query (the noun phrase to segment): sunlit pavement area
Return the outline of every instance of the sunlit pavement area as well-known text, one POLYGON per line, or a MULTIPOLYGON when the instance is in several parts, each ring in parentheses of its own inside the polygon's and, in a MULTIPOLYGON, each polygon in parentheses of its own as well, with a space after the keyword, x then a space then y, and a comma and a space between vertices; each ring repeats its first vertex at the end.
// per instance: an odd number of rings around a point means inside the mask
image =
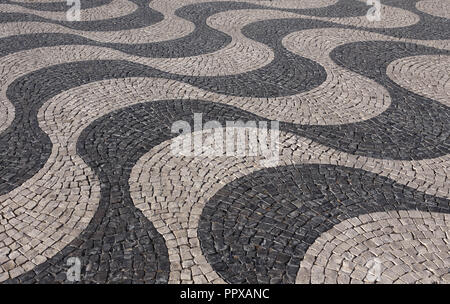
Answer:
POLYGON ((375 0, 371 5, 359 0, 232 0, 81 0, 80 11, 76 1, 40 0, 0 1, 0 283, 446 283, 450 283, 450 6, 449 0, 375 0), (275 153, 224 153, 230 143, 229 136, 213 136, 246 127, 246 131, 275 131, 275 153), (198 153, 192 139, 199 139, 202 147, 213 141, 220 151, 198 153), (174 153, 174 142, 188 142, 188 153, 174 153), (245 122, 245 126, 228 127, 227 122, 245 122), (187 127, 182 135, 177 125, 187 127))

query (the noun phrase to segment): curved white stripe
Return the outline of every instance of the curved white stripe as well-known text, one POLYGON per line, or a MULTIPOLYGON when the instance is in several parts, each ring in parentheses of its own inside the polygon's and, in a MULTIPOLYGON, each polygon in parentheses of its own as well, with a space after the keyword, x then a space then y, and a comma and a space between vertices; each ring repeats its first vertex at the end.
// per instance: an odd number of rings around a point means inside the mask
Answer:
MULTIPOLYGON (((353 122, 372 117, 384 111, 388 103, 384 93, 380 94, 377 90, 373 90, 368 96, 379 96, 375 99, 367 97, 339 95, 333 93, 347 86, 360 92, 369 92, 361 84, 367 84, 373 88, 379 88, 376 84, 359 76, 353 78, 358 82, 356 87, 346 83, 339 84, 337 88, 329 92, 327 97, 321 96, 320 89, 331 87, 339 80, 344 80, 354 74, 336 67, 327 57, 327 53, 323 53, 323 48, 329 52, 332 48, 326 45, 339 45, 349 41, 354 41, 351 37, 356 36, 364 40, 380 40, 410 42, 438 48, 450 50, 450 40, 426 41, 394 38, 377 34, 339 29, 313 29, 290 34, 283 39, 284 45, 291 51, 300 55, 317 61, 327 68, 327 81, 316 89, 311 91, 292 96, 276 98, 261 98, 229 97, 212 93, 203 93, 208 96, 219 98, 222 102, 237 106, 245 110, 249 110, 271 119, 307 124, 336 124, 353 122), (299 43, 307 43, 307 48, 299 43), (334 103, 341 107, 332 107, 334 103), (314 54, 316 50, 320 55, 314 54), (301 38, 304 33, 305 37, 301 38)), ((249 66, 244 64, 235 64, 250 56, 244 52, 240 52, 240 47, 254 51, 257 47, 263 59, 256 60, 261 64, 270 62, 273 55, 266 46, 242 38, 240 33, 233 33, 229 31, 236 43, 209 55, 203 55, 186 58, 144 58, 130 55, 110 49, 90 46, 63 46, 42 48, 19 52, 0 58, 0 65, 2 69, 0 73, 0 98, 3 109, 7 109, 8 115, 3 115, 0 119, 0 131, 6 129, 12 121, 14 116, 14 108, 6 97, 6 91, 11 82, 17 78, 33 71, 56 64, 84 60, 121 59, 144 64, 177 73, 202 76, 218 74, 244 72, 249 70, 249 66), (227 60, 212 61, 204 58, 219 58, 224 55, 227 60), (216 63, 213 70, 209 66, 212 62, 216 63), (238 60, 229 58, 242 58, 238 60)), ((226 14, 216 20, 213 16, 207 21, 220 28, 226 14)), ((4 27, 20 25, 16 23, 7 23, 4 27)), ((28 27, 34 27, 33 23, 25 23, 28 27)), ((279 12, 273 12, 280 18, 279 12)))
POLYGON ((319 8, 329 6, 336 4, 339 0, 304 0, 300 1, 296 0, 280 0, 276 1, 266 0, 246 0, 242 1, 258 5, 262 5, 270 7, 279 8, 302 9, 308 9, 319 8))
MULTIPOLYGON (((380 7, 380 20, 369 20, 366 15, 357 17, 335 18, 322 17, 316 18, 320 20, 333 22, 345 25, 349 25, 353 26, 371 28, 394 28, 410 26, 415 24, 419 22, 420 18, 418 15, 406 10, 399 8, 381 4, 380 7)), ((367 0, 358 0, 356 1, 367 3, 367 0)), ((371 6, 367 6, 368 12, 371 6)))
POLYGON ((419 95, 430 98, 450 107, 450 56, 438 55, 425 55, 421 56, 415 56, 398 59, 390 64, 386 69, 386 74, 395 82, 404 88, 409 90, 419 95))
POLYGON ((424 0, 416 3, 416 8, 421 11, 425 13, 439 17, 450 19, 450 2, 447 0, 424 0))
POLYGON ((4 95, 2 91, 2 96, 0 100, 0 133, 9 127, 14 119, 15 115, 15 109, 14 107, 9 100, 5 99, 5 93, 4 95))
MULTIPOLYGON (((381 35, 352 30, 327 28, 325 29, 315 29, 292 33, 283 38, 282 43, 289 51, 320 63, 326 69, 327 79, 321 85, 309 91, 296 95, 302 104, 309 104, 314 117, 319 120, 315 123, 320 125, 338 124, 344 121, 351 122, 358 120, 366 120, 378 115, 387 109, 391 103, 391 99, 387 90, 381 85, 372 80, 337 65, 329 56, 330 52, 338 46, 357 41, 365 41, 383 38, 381 35)), ((311 116, 308 112, 302 116, 311 116)))
MULTIPOLYGON (((39 33, 59 33, 79 35, 92 40, 107 43, 118 43, 137 44, 166 41, 183 37, 194 31, 195 27, 193 23, 175 15, 175 10, 184 5, 186 1, 182 2, 178 1, 167 1, 163 2, 151 1, 150 6, 164 15, 164 19, 160 22, 150 25, 146 27, 126 30, 114 31, 101 31, 97 32, 93 31, 74 30, 60 25, 40 22, 25 22, 7 23, 2 25, 3 30, 0 34, 0 37, 6 37, 16 35, 39 33)), ((0 12, 4 10, 0 9, 0 12)))
POLYGON ((449 268, 450 270, 450 215, 412 210, 410 211, 395 211, 370 213, 341 222, 328 231, 322 234, 308 249, 301 263, 297 278, 295 283, 376 283, 431 283, 435 282, 444 283, 450 283, 449 268))
MULTIPOLYGON (((169 249, 169 258, 171 262, 170 283, 188 283, 191 279, 198 283, 213 281, 220 278, 207 262, 201 250, 197 232, 200 215, 206 203, 221 188, 232 181, 265 167, 261 162, 263 157, 208 156, 204 155, 193 157, 173 155, 171 148, 172 140, 168 140, 155 147, 138 160, 132 171, 129 181, 131 197, 136 205, 163 236, 169 249)), ((393 161, 357 156, 338 151, 316 143, 308 139, 280 131, 280 160, 278 165, 304 164, 331 164, 363 169, 392 179, 399 183, 433 195, 450 198, 450 186, 445 183, 450 173, 450 154, 439 159, 416 161, 393 161)), ((204 141, 212 136, 210 131, 203 131, 204 141)), ((188 134, 177 137, 178 141, 192 135, 188 134)))
MULTIPOLYGON (((194 31, 195 27, 192 23, 175 15, 175 11, 179 8, 191 4, 210 2, 210 0, 179 0, 173 1, 158 0, 150 2, 149 6, 164 15, 164 20, 155 24, 143 28, 110 32, 98 32, 74 30, 58 25, 43 23, 28 22, 6 23, 0 37, 5 37, 15 35, 38 33, 59 33, 76 34, 95 41, 104 42, 136 44, 164 41, 180 38, 185 36, 194 31)), ((314 17, 295 14, 297 18, 328 21, 340 24, 352 25, 366 27, 392 27, 412 25, 418 22, 419 16, 404 10, 392 7, 386 9, 386 14, 382 20, 377 22, 369 22, 365 16, 345 18, 314 17)), ((305 4, 308 9, 309 2, 305 4)), ((328 3, 321 3, 326 6, 328 3)), ((217 0, 220 1, 229 1, 227 0, 217 0)))
POLYGON ((15 3, 66 3, 66 1, 62 0, 25 0, 15 1, 11 0, 8 2, 15 3))
MULTIPOLYGON (((197 98, 217 102, 217 98, 208 99, 207 93, 180 83, 163 79, 138 78, 108 80, 92 83, 63 92, 46 102, 39 112, 38 118, 40 126, 51 138, 53 145, 52 155, 44 167, 31 179, 13 191, 1 197, 2 212, 8 237, 8 247, 18 249, 7 254, 13 259, 23 263, 9 270, 9 276, 16 276, 34 265, 44 261, 77 235, 89 221, 98 203, 98 183, 90 170, 76 154, 75 147, 79 133, 97 118, 116 109, 137 103, 164 99, 197 98), (36 224, 30 226, 42 228, 41 233, 35 229, 21 231, 24 222, 36 224), (68 227, 74 225, 79 229, 73 230, 65 228, 68 222, 68 227), (11 237, 19 233, 18 242, 11 237), (30 237, 35 238, 34 242, 30 243, 30 237), (28 256, 22 256, 21 252, 26 252, 28 256), (17 244, 11 247, 11 241, 17 244), (61 187, 66 187, 64 192, 61 187)), ((379 160, 348 155, 291 135, 286 135, 283 140, 282 160, 286 163, 324 162, 359 167, 394 179, 401 183, 406 183, 421 190, 425 188, 427 193, 450 197, 449 188, 444 182, 448 180, 449 156, 444 156, 438 159, 410 162, 379 160)), ((152 158, 151 167, 158 168, 161 154, 154 151, 162 151, 163 155, 170 155, 167 142, 161 145, 138 162, 136 168, 144 172, 151 172, 145 161, 145 157, 152 158), (165 144, 167 152, 162 148, 165 144)), ((232 174, 232 178, 254 171, 258 166, 252 160, 249 165, 238 165, 235 170, 221 170, 227 174, 232 174)), ((221 162, 219 157, 219 162, 197 162, 193 159, 194 169, 199 165, 210 167, 212 173, 219 168, 231 167, 225 162, 221 162)), ((211 181, 206 183, 216 192, 227 179, 221 177, 218 182, 213 175, 211 181)), ((187 195, 196 201, 199 196, 206 200, 210 195, 201 194, 197 196, 187 195)), ((207 279, 218 280, 212 272, 207 279)), ((183 163, 180 172, 191 166, 183 163)), ((136 180, 130 179, 132 192, 134 185, 136 180)), ((157 230, 162 228, 156 223, 157 230)), ((178 166, 176 158, 173 163, 178 166)), ((133 170, 132 179, 136 176, 133 170)), ((5 248, 5 242, 0 248, 5 248)))

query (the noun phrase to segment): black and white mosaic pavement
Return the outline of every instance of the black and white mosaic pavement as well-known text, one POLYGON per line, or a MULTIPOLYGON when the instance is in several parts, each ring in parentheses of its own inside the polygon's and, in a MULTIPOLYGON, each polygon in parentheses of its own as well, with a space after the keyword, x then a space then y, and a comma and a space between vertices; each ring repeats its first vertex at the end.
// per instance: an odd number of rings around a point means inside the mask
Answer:
POLYGON ((80 21, 67 21, 67 2, 55 0, 1 0, 0 7, 0 283, 73 283, 67 277, 71 257, 81 261, 80 283, 450 283, 450 3, 446 0, 381 0, 379 21, 366 16, 370 7, 362 0, 172 0, 81 0, 80 21), (279 122, 277 163, 263 161, 264 155, 243 154, 223 155, 173 153, 173 142, 196 136, 209 141, 216 132, 237 131, 224 126, 229 122, 279 122), (224 128, 198 130, 195 115, 201 113, 203 123, 214 120, 224 128), (186 134, 175 133, 173 125, 184 120, 190 131, 186 134))

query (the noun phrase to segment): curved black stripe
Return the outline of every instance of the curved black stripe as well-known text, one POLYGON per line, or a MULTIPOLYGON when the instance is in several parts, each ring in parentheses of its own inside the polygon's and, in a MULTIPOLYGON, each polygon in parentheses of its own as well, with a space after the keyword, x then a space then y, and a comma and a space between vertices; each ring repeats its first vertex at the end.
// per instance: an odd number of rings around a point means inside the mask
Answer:
POLYGON ((309 246, 323 233, 344 220, 367 213, 395 210, 415 210, 450 213, 450 200, 442 199, 427 195, 383 177, 358 169, 328 165, 298 165, 265 169, 233 181, 222 188, 206 204, 199 222, 198 235, 204 255, 217 273, 230 283, 294 283, 300 263, 309 246))
POLYGON ((393 82, 386 74, 386 67, 392 62, 398 59, 411 56, 441 54, 450 56, 450 52, 438 50, 414 44, 393 42, 359 42, 347 44, 336 48, 330 53, 330 57, 338 64, 361 75, 372 79, 379 83, 387 89, 391 97, 392 103, 384 112, 369 120, 347 124, 331 126, 291 126, 292 130, 323 144, 348 153, 378 158, 409 160, 438 157, 450 153, 450 108, 437 101, 420 96, 405 89, 393 82))
MULTIPOLYGON (((0 39, 0 55, 4 56, 13 52, 34 48, 57 45, 85 44, 107 47, 138 56, 168 58, 188 57, 213 52, 218 50, 231 42, 231 37, 206 25, 206 19, 215 14, 229 10, 250 9, 271 9, 266 7, 246 3, 230 2, 218 2, 187 5, 177 10, 176 15, 194 23, 196 29, 186 36, 173 40, 133 45, 117 43, 101 43, 73 35, 48 34, 22 35, 0 39)), ((288 26, 287 28, 279 28, 284 35, 297 31, 308 29, 332 27, 364 30, 399 37, 405 35, 410 38, 423 39, 449 39, 450 35, 448 31, 448 20, 436 19, 432 16, 418 12, 414 12, 420 15, 421 20, 419 24, 409 27, 389 29, 363 28, 313 20, 294 19, 290 21, 282 20, 269 20, 247 25, 243 31, 245 35, 260 42, 267 43, 272 47, 279 48, 280 40, 283 36, 276 31, 272 31, 271 36, 257 34, 274 28, 288 26)), ((333 12, 345 11, 350 4, 345 1, 339 1, 337 5, 324 8, 298 11, 303 14, 313 14, 323 10, 325 15, 333 17, 333 12)), ((32 16, 25 17, 20 14, 0 14, 0 22, 13 22, 26 18, 22 21, 35 21, 32 16)), ((144 18, 142 22, 148 25, 161 21, 162 18, 149 16, 144 18)), ((113 21, 114 30, 122 30, 129 27, 122 27, 122 22, 113 21)), ((352 1, 358 11, 358 15, 364 15, 361 3, 352 1)), ((89 29, 96 30, 100 28, 88 22, 84 26, 89 29)), ((140 14, 148 14, 139 9, 140 14)), ((348 16, 353 16, 351 9, 348 16)), ((99 22, 109 22, 107 19, 99 22)), ((131 23, 123 21, 129 26, 131 23)))
MULTIPOLYGON (((235 1, 223 2, 213 2, 187 5, 178 9, 175 14, 192 22, 197 23, 199 19, 205 17, 197 12, 208 10, 211 15, 225 10, 242 9, 265 9, 285 11, 313 16, 330 17, 346 17, 361 16, 366 14, 367 8, 364 4, 347 0, 341 0, 334 5, 322 8, 312 9, 289 9, 269 7, 261 5, 235 1)), ((137 11, 125 16, 106 20, 78 22, 58 21, 44 18, 30 14, 1 14, 0 22, 13 22, 28 21, 45 22, 62 25, 74 29, 90 31, 115 31, 141 27, 150 25, 161 21, 163 18, 162 14, 148 7, 151 0, 128 0, 138 5, 137 11)), ((28 8, 53 11, 55 10, 62 11, 67 10, 68 6, 63 3, 47 3, 43 6, 40 4, 27 3, 25 4, 17 4, 28 8)), ((91 3, 82 1, 82 9, 108 4, 112 0, 101 0, 106 3, 91 3)))
POLYGON ((413 13, 420 17, 420 21, 414 25, 398 28, 379 30, 377 32, 400 38, 405 38, 425 40, 443 40, 450 39, 450 20, 448 19, 430 15, 421 11, 416 8, 416 4, 419 0, 404 1, 400 0, 383 0, 382 3, 387 5, 404 9, 413 13))
MULTIPOLYGON (((346 18, 350 17, 365 16, 370 6, 351 0, 341 0, 330 6, 312 9, 297 9, 275 8, 254 4, 235 2, 214 2, 188 5, 178 9, 175 13, 178 16, 194 23, 197 30, 201 32, 206 31, 216 38, 222 34, 206 26, 205 21, 207 17, 223 11, 245 9, 264 9, 277 10, 296 13, 309 16, 346 18)), ((151 9, 148 5, 148 1, 131 0, 140 7, 130 15, 107 20, 80 22, 61 22, 24 14, 0 14, 0 22, 36 21, 60 24, 73 29, 103 31, 116 31, 147 26, 160 22, 163 18, 162 14, 151 9)), ((424 13, 416 9, 415 5, 419 0, 410 1, 386 0, 383 4, 401 8, 417 15, 421 18, 417 24, 398 28, 371 28, 348 26, 331 23, 331 27, 335 27, 365 30, 390 36, 415 39, 434 40, 450 39, 450 20, 424 13)), ((181 47, 183 43, 188 43, 184 51, 185 53, 193 43, 203 48, 210 43, 198 43, 198 39, 202 40, 203 35, 192 34, 182 38, 178 46, 181 47)), ((140 45, 135 54, 142 56, 154 56, 150 46, 140 45)), ((166 57, 180 57, 183 55, 170 54, 166 57)), ((212 51, 222 47, 217 45, 212 51)), ((155 44, 149 45, 155 47, 162 47, 155 44)), ((192 56, 195 54, 186 54, 183 56, 192 56)), ((168 47, 166 51, 174 50, 168 47)), ((162 42, 163 46, 168 42, 162 42)), ((155 55, 163 57, 167 56, 155 55)))
MULTIPOLYGON (((171 131, 172 122, 183 120, 189 122, 193 130, 193 113, 203 113, 203 121, 217 120, 224 125, 226 121, 244 120, 261 121, 266 119, 234 107, 221 104, 195 100, 172 100, 150 102, 131 106, 108 114, 98 119, 81 133, 77 146, 77 152, 90 167, 95 171, 101 182, 101 198, 99 207, 92 221, 82 235, 55 257, 32 271, 12 281, 65 282, 61 274, 66 272, 63 266, 56 271, 52 265, 64 265, 64 259, 70 256, 79 256, 84 258, 84 265, 89 265, 82 282, 126 281, 132 277, 137 281, 147 280, 135 273, 134 262, 129 261, 126 268, 122 259, 124 244, 132 243, 136 235, 149 231, 151 238, 144 237, 149 248, 143 245, 130 259, 138 258, 145 254, 139 250, 150 251, 149 262, 140 261, 152 269, 167 266, 166 255, 161 236, 155 230, 152 225, 134 206, 130 198, 128 181, 131 170, 140 157, 157 145, 175 136, 171 131), (99 260, 110 266, 106 274, 102 269, 99 260)), ((417 208, 437 212, 449 212, 448 200, 440 199, 426 195, 395 183, 387 179, 363 171, 345 169, 331 170, 330 176, 318 176, 312 170, 306 184, 288 182, 290 169, 269 171, 271 181, 279 181, 284 185, 277 197, 277 203, 284 202, 285 197, 297 193, 304 198, 313 198, 309 206, 334 206, 324 210, 321 216, 317 208, 312 214, 322 220, 326 214, 338 216, 321 228, 353 215, 381 210, 417 208), (356 204, 355 201, 370 197, 374 202, 356 204), (335 210, 336 202, 333 197, 338 198, 344 206, 335 210), (350 179, 355 188, 349 188, 344 178, 350 179), (332 196, 321 200, 313 195, 325 198, 324 193, 332 196), (329 190, 338 181, 337 189, 329 190), (336 194, 338 190, 346 195, 340 196, 336 194), (334 213, 340 211, 339 216, 334 213)), ((253 192, 270 193, 275 188, 264 182, 266 171, 262 171, 261 179, 258 174, 246 177, 230 184, 220 191, 216 197, 228 196, 234 198, 252 194, 258 204, 262 200, 253 192), (234 194, 228 189, 235 189, 239 195, 234 194), (244 186, 248 181, 252 182, 251 186, 244 186)), ((200 236, 207 256, 218 272, 223 271, 223 266, 218 259, 217 253, 211 253, 207 244, 212 243, 205 235, 200 236)), ((290 281, 300 259, 298 255, 289 263, 290 275, 282 280, 290 281)), ((234 281, 238 275, 229 276, 222 274, 227 280, 234 281)), ((286 124, 281 124, 281 131, 288 131, 286 124)), ((306 244, 311 243, 313 239, 308 238, 306 244)), ((223 214, 218 211, 217 215, 221 218, 223 214)), ((206 211, 216 207, 207 207, 206 211)), ((203 223, 200 229, 206 229, 203 223)))
MULTIPOLYGON (((35 10, 46 11, 62 12, 67 11, 69 7, 66 3, 66 1, 56 2, 45 3, 45 2, 34 3, 30 2, 11 2, 7 0, 5 1, 0 1, 0 3, 11 4, 16 5, 35 10)), ((80 0, 81 9, 86 9, 93 8, 105 5, 110 3, 114 0, 80 0)))

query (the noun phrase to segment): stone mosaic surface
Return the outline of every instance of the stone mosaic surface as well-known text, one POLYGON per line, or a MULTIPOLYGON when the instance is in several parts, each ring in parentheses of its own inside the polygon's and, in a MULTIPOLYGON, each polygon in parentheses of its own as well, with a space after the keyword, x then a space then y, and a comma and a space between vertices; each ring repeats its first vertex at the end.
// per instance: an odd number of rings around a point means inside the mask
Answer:
POLYGON ((67 276, 70 257, 81 260, 81 283, 450 283, 450 7, 447 0, 381 0, 379 21, 367 17, 370 7, 363 0, 81 0, 80 21, 67 21, 67 2, 55 0, 0 0, 0 283, 71 283, 67 276), (279 121, 278 163, 263 163, 264 155, 174 155, 172 142, 195 134, 206 140, 214 139, 215 132, 228 132, 230 128, 195 130, 195 113, 201 113, 203 122, 216 121, 225 127, 227 121, 258 122, 279 121), (173 124, 184 120, 193 130, 188 134, 173 133, 173 124))

